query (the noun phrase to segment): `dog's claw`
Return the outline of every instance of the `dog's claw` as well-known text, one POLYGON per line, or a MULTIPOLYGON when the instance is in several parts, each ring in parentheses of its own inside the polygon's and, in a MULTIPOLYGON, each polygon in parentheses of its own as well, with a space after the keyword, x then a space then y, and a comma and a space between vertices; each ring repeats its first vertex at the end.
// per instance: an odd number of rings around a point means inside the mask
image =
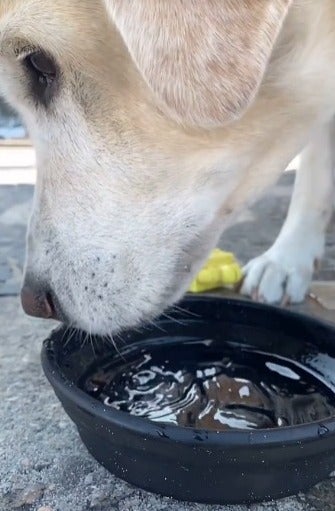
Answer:
POLYGON ((255 301, 272 304, 277 303, 286 306, 292 303, 299 303, 304 300, 311 282, 314 268, 314 259, 306 254, 284 248, 277 246, 275 250, 274 247, 264 254, 248 263, 243 270, 244 277, 240 292, 245 295, 249 296, 255 301))
POLYGON ((254 289, 251 294, 251 296, 252 300, 257 302, 258 300, 258 290, 256 289, 254 289))
POLYGON ((286 306, 290 305, 291 301, 290 296, 286 293, 285 293, 282 300, 280 305, 283 307, 288 307, 286 306))

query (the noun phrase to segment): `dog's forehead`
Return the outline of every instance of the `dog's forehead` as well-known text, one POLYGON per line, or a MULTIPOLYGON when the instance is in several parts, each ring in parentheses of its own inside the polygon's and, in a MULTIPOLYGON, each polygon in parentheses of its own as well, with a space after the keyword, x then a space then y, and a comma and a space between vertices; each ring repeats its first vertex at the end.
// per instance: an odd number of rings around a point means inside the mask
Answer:
POLYGON ((76 58, 90 51, 103 42, 105 35, 104 31, 108 26, 108 22, 105 8, 101 0, 44 0, 0 0, 0 53, 14 42, 20 45, 29 44, 42 48, 57 56, 67 56, 76 55, 76 58))

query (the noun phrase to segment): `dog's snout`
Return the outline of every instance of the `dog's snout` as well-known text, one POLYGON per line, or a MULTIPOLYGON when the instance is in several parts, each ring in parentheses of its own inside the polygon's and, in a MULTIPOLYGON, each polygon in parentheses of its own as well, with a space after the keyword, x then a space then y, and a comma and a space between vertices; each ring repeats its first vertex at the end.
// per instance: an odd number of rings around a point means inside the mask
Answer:
POLYGON ((29 315, 35 317, 46 319, 54 319, 59 320, 59 317, 53 301, 52 294, 42 287, 29 284, 25 283, 21 291, 21 300, 24 311, 29 315))

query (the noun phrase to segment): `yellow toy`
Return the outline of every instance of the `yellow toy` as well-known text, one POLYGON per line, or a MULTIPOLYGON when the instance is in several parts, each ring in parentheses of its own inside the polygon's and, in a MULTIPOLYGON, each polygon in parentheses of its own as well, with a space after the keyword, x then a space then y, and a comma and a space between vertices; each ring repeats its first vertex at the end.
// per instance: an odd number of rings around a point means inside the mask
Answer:
POLYGON ((191 285, 189 292, 198 293, 211 290, 222 287, 227 287, 232 288, 242 280, 242 270, 240 266, 232 253, 223 251, 219 249, 212 250, 212 252, 206 264, 197 276, 191 285))

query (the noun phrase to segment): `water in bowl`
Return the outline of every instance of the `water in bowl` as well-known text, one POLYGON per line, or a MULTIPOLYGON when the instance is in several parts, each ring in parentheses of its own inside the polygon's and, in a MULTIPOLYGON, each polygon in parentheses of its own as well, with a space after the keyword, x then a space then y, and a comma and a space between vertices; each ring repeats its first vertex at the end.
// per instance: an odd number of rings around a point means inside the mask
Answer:
POLYGON ((335 396, 329 387, 297 362, 239 346, 208 340, 192 340, 184 338, 173 344, 155 344, 129 354, 125 359, 113 356, 91 366, 82 381, 82 388, 107 406, 161 423, 211 430, 274 428, 317 421, 335 415, 335 396))

